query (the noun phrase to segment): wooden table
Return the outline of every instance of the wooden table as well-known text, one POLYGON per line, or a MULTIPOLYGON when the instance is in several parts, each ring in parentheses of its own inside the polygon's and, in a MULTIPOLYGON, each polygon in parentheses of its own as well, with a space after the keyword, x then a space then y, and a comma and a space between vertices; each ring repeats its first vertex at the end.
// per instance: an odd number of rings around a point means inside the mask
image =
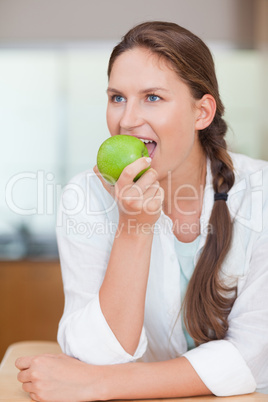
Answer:
MULTIPOLYGON (((27 402, 31 401, 29 395, 22 390, 21 385, 17 380, 18 369, 14 366, 15 360, 19 357, 29 355, 36 355, 46 353, 58 354, 62 352, 59 346, 56 342, 28 341, 30 342, 21 342, 11 345, 7 350, 0 366, 0 401, 11 402, 27 402)), ((217 397, 213 396, 167 399, 160 399, 163 401, 191 402, 206 401, 213 402, 244 402, 268 402, 268 395, 257 393, 253 393, 253 394, 229 397, 217 397)), ((159 400, 149 400, 152 402, 161 401, 159 400)), ((150 402, 148 401, 142 401, 145 402, 150 402)))

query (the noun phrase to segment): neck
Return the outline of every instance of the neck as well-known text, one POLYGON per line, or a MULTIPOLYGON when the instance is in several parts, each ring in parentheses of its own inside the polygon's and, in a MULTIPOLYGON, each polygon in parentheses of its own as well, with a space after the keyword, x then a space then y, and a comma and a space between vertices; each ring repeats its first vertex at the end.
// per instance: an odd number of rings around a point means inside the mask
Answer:
POLYGON ((177 172, 168 172, 168 175, 159 183, 165 192, 165 198, 163 206, 163 210, 168 216, 175 217, 182 214, 190 215, 194 214, 199 217, 202 209, 202 204, 206 178, 206 172, 207 160, 206 155, 202 152, 194 163, 187 163, 179 168, 177 172))

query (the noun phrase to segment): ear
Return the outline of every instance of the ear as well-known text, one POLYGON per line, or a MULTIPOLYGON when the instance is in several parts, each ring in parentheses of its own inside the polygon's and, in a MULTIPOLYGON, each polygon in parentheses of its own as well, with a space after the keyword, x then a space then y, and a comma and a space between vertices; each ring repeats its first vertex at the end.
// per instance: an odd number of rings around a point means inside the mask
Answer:
POLYGON ((209 94, 205 94, 197 103, 197 115, 195 127, 196 130, 200 130, 204 129, 210 125, 215 115, 216 111, 216 102, 213 96, 209 94))

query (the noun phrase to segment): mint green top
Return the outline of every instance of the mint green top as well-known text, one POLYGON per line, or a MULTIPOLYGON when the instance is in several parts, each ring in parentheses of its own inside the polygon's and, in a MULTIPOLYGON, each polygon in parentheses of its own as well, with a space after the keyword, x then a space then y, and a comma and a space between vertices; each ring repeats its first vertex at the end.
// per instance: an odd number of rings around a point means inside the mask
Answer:
MULTIPOLYGON (((189 243, 185 243, 181 242, 174 236, 175 240, 175 248, 178 260, 181 268, 180 273, 180 281, 181 299, 181 303, 185 296, 188 284, 194 270, 194 258, 197 251, 200 239, 199 235, 194 241, 189 243)), ((190 336, 186 330, 183 319, 182 317, 182 327, 187 343, 188 350, 195 348, 194 340, 190 336)))

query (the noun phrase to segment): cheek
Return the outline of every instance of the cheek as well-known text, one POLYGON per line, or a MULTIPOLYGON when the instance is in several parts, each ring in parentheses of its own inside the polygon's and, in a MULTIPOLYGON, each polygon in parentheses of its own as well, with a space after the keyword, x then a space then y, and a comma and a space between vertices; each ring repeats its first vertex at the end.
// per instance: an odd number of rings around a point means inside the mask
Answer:
POLYGON ((176 102, 172 103, 169 103, 160 109, 162 110, 156 111, 156 116, 153 116, 155 124, 162 132, 166 132, 170 134, 180 131, 182 132, 187 131, 187 127, 188 123, 189 115, 187 108, 180 105, 176 102))
POLYGON ((111 135, 114 135, 116 132, 116 128, 118 123, 118 119, 116 117, 116 113, 113 112, 109 106, 108 105, 106 112, 106 118, 108 129, 111 135))
POLYGON ((190 152, 193 147, 196 140, 196 134, 194 126, 192 122, 184 118, 180 119, 178 116, 174 118, 174 114, 172 118, 161 126, 161 150, 171 156, 172 160, 174 155, 176 158, 180 155, 183 159, 190 152))

